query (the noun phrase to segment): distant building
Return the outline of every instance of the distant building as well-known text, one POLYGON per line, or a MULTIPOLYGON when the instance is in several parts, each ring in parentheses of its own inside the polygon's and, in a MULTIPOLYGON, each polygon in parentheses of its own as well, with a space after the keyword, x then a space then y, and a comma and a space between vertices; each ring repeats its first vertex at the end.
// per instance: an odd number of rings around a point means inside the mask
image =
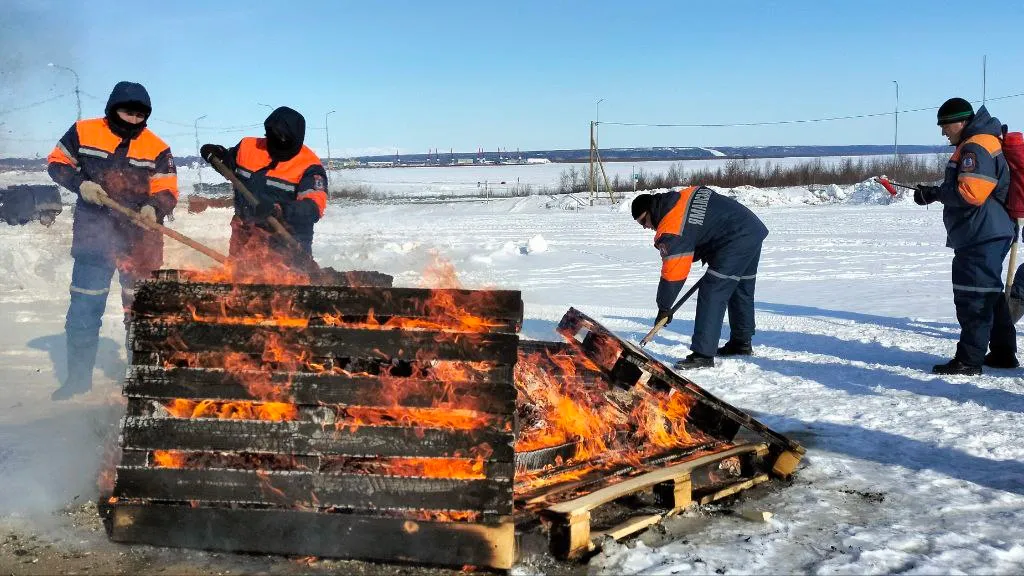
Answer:
POLYGON ((546 158, 530 158, 526 159, 526 164, 545 164, 550 163, 550 160, 546 158))
POLYGON ((395 167, 395 161, 367 161, 366 166, 372 168, 380 168, 395 167))

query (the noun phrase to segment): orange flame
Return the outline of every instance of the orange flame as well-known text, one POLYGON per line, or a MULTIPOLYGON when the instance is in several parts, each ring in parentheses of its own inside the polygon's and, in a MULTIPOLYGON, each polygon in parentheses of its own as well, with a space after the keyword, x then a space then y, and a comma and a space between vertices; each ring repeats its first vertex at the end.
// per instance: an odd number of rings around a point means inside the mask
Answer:
POLYGON ((298 408, 293 404, 274 402, 262 403, 243 401, 225 401, 203 400, 198 401, 178 398, 163 404, 169 413, 178 418, 210 418, 240 420, 289 421, 298 419, 298 408))
POLYGON ((457 430, 470 430, 493 426, 498 421, 496 416, 471 410, 398 407, 400 406, 383 407, 345 406, 340 408, 336 428, 367 426, 397 426, 435 428, 457 430))

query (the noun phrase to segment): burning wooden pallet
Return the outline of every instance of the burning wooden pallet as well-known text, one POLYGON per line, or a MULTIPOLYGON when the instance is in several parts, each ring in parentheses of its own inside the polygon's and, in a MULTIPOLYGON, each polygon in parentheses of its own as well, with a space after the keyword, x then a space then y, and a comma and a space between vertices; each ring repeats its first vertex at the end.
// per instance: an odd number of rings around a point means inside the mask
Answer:
MULTIPOLYGON (((622 538, 643 529, 692 503, 706 504, 767 481, 770 475, 782 477, 792 474, 805 449, 670 370, 636 346, 621 339, 584 314, 570 308, 557 329, 569 342, 569 346, 550 344, 546 352, 552 363, 560 364, 556 357, 573 358, 585 372, 577 387, 584 391, 575 401, 604 409, 606 414, 621 415, 624 428, 610 429, 601 439, 603 452, 568 443, 517 454, 516 505, 520 519, 535 513, 550 523, 550 550, 562 558, 576 558, 593 549, 602 537, 622 538), (665 511, 629 519, 622 524, 602 531, 592 530, 591 512, 617 499, 653 490, 665 511), (608 459, 617 447, 628 452, 617 459, 608 459), (740 430, 746 431, 747 440, 738 440, 740 430)), ((519 370, 537 363, 520 361, 519 370)), ((524 393, 524 382, 519 380, 520 393, 524 393)))
POLYGON ((112 540, 196 548, 508 568, 514 560, 513 498, 515 389, 513 379, 523 309, 519 292, 199 283, 167 275, 140 285, 133 309, 132 364, 123 392, 129 399, 121 437, 123 456, 117 471, 109 524, 112 540))

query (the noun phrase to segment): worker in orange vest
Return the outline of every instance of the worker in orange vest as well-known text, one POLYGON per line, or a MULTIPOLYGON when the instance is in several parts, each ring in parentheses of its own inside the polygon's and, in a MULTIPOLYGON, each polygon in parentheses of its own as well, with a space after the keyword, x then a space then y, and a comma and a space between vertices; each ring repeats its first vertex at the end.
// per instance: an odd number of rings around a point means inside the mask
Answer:
POLYGON ((287 255, 287 245, 273 234, 266 222, 268 216, 273 216, 287 228, 307 254, 311 254, 314 224, 323 216, 327 202, 327 174, 318 156, 308 147, 304 145, 305 121, 301 113, 283 106, 274 110, 265 120, 265 138, 246 137, 230 150, 216 144, 205 144, 199 149, 203 158, 216 158, 235 174, 259 202, 255 207, 236 191, 235 198, 235 214, 231 222, 230 255, 234 258, 258 257, 263 254, 263 247, 267 246, 287 255))
POLYGON ((48 172, 54 181, 78 195, 74 216, 71 254, 74 258, 69 303, 65 326, 67 343, 67 378, 51 398, 61 400, 91 389, 102 317, 114 271, 118 271, 127 330, 136 282, 161 266, 163 257, 163 240, 160 232, 143 229, 102 204, 103 198, 109 198, 139 213, 149 222, 160 223, 173 211, 178 199, 177 177, 171 150, 167 144, 147 128, 147 121, 152 111, 149 94, 141 84, 120 81, 113 89, 107 102, 104 117, 78 121, 64 134, 48 157, 48 172))

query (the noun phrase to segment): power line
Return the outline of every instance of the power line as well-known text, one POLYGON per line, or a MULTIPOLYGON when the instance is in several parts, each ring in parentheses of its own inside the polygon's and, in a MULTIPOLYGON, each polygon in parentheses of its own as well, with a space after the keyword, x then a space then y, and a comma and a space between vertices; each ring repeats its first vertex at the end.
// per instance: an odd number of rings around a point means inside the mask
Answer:
MULTIPOLYGON (((227 126, 203 126, 199 128, 202 130, 232 131, 241 130, 246 130, 263 126, 263 122, 254 124, 227 126)), ((151 121, 178 126, 192 128, 194 124, 190 123, 184 123, 170 120, 155 118, 151 121)))
POLYGON ((69 92, 67 93, 63 93, 41 100, 28 104, 22 106, 0 111, 0 115, 4 115, 36 107, 61 98, 68 96, 73 93, 69 92))
MULTIPOLYGON (((900 113, 908 113, 935 110, 937 106, 918 108, 885 112, 806 119, 786 120, 753 122, 719 123, 647 123, 625 122, 600 122, 600 124, 641 127, 672 127, 695 128, 742 127, 763 126, 793 124, 811 123, 890 116, 900 113)), ((990 101, 1009 99, 1024 96, 1024 92, 986 99, 990 101)))

